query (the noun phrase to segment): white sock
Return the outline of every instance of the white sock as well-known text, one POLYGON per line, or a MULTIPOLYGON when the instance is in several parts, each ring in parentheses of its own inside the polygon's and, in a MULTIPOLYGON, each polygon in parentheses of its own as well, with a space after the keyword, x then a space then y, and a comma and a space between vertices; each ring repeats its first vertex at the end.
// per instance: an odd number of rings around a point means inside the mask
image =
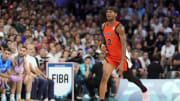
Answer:
POLYGON ((27 93, 26 96, 26 100, 30 99, 30 93, 27 93))
POLYGON ((21 94, 16 94, 16 101, 19 101, 17 100, 21 99, 21 94))
POLYGON ((5 94, 1 94, 1 101, 4 101, 5 99, 5 94))
POLYGON ((10 101, 13 101, 14 99, 14 94, 10 94, 10 101))

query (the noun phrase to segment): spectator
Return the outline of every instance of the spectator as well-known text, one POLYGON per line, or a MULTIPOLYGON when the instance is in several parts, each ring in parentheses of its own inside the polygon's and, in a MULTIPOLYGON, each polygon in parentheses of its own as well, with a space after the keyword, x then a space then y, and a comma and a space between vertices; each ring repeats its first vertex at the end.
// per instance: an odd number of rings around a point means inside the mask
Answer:
POLYGON ((140 63, 141 61, 142 68, 147 69, 148 65, 151 63, 149 58, 148 55, 149 57, 148 52, 144 52, 142 57, 139 57, 140 63))
POLYGON ((42 37, 44 37, 44 32, 42 31, 42 27, 39 23, 39 25, 37 25, 37 30, 34 31, 34 33, 33 38, 38 40, 40 43, 42 41, 42 37))
POLYGON ((132 68, 132 72, 135 77, 143 77, 141 76, 146 75, 144 67, 143 69, 140 61, 138 58, 139 58, 139 54, 138 51, 134 51, 133 55, 132 56, 132 61, 133 65, 132 68))
POLYGON ((19 23, 17 23, 15 27, 18 33, 24 33, 26 29, 27 28, 23 25, 26 24, 24 22, 24 18, 20 18, 19 23))
POLYGON ((163 23, 163 27, 162 27, 165 34, 169 34, 172 33, 172 30, 169 26, 169 18, 166 17, 162 20, 164 20, 163 23))
POLYGON ((9 29, 12 28, 12 23, 13 21, 12 20, 14 19, 10 18, 7 20, 7 23, 4 27, 4 32, 6 36, 9 32, 9 29))
POLYGON ((153 54, 154 48, 156 44, 155 41, 156 41, 155 34, 154 35, 153 31, 149 31, 149 32, 146 38, 146 41, 144 41, 144 46, 143 47, 144 51, 148 51, 149 54, 153 54))
MULTIPOLYGON (((15 28, 11 27, 10 27, 8 32, 7 35, 13 35, 14 36, 18 34, 15 28)), ((22 33, 21 32, 21 34, 22 34, 22 33)))
MULTIPOLYGON (((80 69, 79 80, 81 81, 79 81, 81 85, 85 85, 85 83, 88 78, 88 76, 92 69, 91 58, 92 57, 86 57, 85 59, 85 63, 84 63, 80 65, 80 69)), ((84 94, 84 97, 88 97, 88 91, 86 86, 84 86, 85 91, 84 92, 85 96, 84 94)))
POLYGON ((47 28, 46 33, 45 34, 47 38, 47 42, 48 44, 54 42, 55 40, 53 36, 52 37, 52 32, 50 28, 47 28))
POLYGON ((31 90, 31 86, 32 86, 33 79, 31 75, 30 70, 27 66, 26 59, 25 60, 26 56, 25 58, 26 54, 26 47, 22 46, 19 50, 18 52, 18 56, 14 57, 13 55, 12 60, 12 64, 13 68, 11 70, 12 73, 17 75, 21 75, 21 77, 23 73, 24 75, 23 80, 22 80, 19 82, 13 82, 12 84, 11 93, 10 100, 13 101, 15 100, 14 98, 15 90, 16 92, 16 99, 17 101, 20 100, 21 100, 21 94, 22 84, 25 84, 26 88, 25 87, 26 91, 26 99, 29 99, 31 90))
MULTIPOLYGON (((67 44, 66 39, 63 34, 61 29, 57 29, 55 35, 55 39, 57 44, 58 43, 62 45, 66 45, 67 44)), ((66 33, 67 33, 67 32, 66 31, 66 33)))
POLYGON ((175 46, 171 44, 171 41, 170 40, 166 40, 166 44, 164 45, 163 46, 161 50, 161 59, 160 63, 162 67, 167 66, 171 66, 172 68, 172 59, 175 52, 175 46))
POLYGON ((178 53, 173 57, 173 66, 174 66, 173 70, 178 71, 180 71, 180 49, 178 49, 178 53))
POLYGON ((158 40, 157 38, 156 43, 153 54, 153 57, 160 57, 161 55, 161 50, 162 46, 166 43, 165 42, 163 38, 163 33, 158 33, 158 40))
POLYGON ((59 56, 57 55, 56 48, 54 46, 52 49, 51 47, 49 54, 48 52, 47 57, 49 57, 49 60, 48 58, 49 62, 59 63, 58 62, 59 56))
POLYGON ((134 31, 133 40, 134 45, 136 45, 138 43, 142 43, 146 36, 147 35, 145 30, 143 29, 141 24, 139 24, 137 29, 134 31))
POLYGON ((148 78, 151 79, 155 79, 164 78, 165 77, 164 73, 164 69, 163 68, 160 64, 158 57, 154 57, 151 64, 148 66, 148 78))
POLYGON ((64 62, 68 60, 69 59, 69 55, 70 55, 69 51, 64 51, 62 54, 62 56, 59 60, 59 62, 64 62))
POLYGON ((147 73, 148 75, 147 68, 150 64, 151 63, 149 57, 148 56, 148 52, 144 52, 142 57, 139 57, 139 61, 141 62, 142 68, 144 69, 143 73, 144 72, 142 76, 142 78, 147 78, 147 73))

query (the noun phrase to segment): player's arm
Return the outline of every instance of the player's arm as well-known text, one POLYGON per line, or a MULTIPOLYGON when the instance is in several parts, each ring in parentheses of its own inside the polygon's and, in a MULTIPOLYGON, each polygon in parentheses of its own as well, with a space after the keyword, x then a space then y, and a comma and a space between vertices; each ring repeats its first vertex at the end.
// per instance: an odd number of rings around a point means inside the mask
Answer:
POLYGON ((103 32, 105 25, 105 24, 104 22, 101 26, 102 33, 102 37, 103 39, 100 44, 100 46, 102 53, 105 53, 106 52, 105 41, 104 37, 103 32))
POLYGON ((121 55, 120 65, 118 67, 119 70, 123 71, 123 66, 126 54, 126 37, 124 29, 124 28, 121 24, 117 26, 116 31, 119 35, 122 48, 120 49, 122 49, 121 52, 122 52, 121 55))
POLYGON ((29 67, 29 62, 27 62, 26 57, 25 55, 24 60, 24 70, 25 74, 31 74, 31 71, 29 67))
POLYGON ((46 79, 48 79, 48 77, 37 67, 36 66, 36 71, 39 72, 40 75, 46 79))
POLYGON ((7 78, 9 79, 10 77, 11 76, 1 73, 0 72, 0 77, 7 78))
POLYGON ((35 68, 33 68, 31 63, 29 63, 30 70, 34 75, 35 76, 39 75, 39 72, 35 70, 33 69, 35 68))
POLYGON ((173 65, 180 65, 180 60, 176 60, 174 59, 173 61, 173 65))

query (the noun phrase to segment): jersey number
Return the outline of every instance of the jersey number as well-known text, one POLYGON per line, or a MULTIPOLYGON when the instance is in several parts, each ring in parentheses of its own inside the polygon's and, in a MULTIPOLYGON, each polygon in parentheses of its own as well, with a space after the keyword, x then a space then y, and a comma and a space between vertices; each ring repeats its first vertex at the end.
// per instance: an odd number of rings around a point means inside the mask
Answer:
POLYGON ((111 39, 106 40, 108 41, 108 45, 112 45, 111 40, 111 39))

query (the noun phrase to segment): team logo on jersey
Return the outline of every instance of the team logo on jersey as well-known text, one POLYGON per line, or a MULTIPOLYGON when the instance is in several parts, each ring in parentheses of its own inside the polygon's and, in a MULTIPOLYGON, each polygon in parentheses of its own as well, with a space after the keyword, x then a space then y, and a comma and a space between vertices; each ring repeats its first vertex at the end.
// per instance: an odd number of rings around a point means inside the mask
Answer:
POLYGON ((108 36, 114 36, 114 34, 110 33, 106 33, 103 35, 108 36))

